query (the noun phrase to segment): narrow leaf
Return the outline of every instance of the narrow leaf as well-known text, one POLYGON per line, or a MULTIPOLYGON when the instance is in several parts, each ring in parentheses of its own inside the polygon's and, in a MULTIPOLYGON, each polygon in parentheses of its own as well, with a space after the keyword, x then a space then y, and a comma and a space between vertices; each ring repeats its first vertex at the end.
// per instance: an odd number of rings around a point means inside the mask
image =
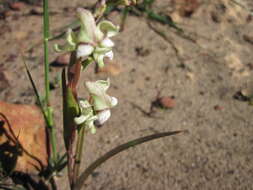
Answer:
POLYGON ((42 112, 48 126, 49 120, 48 122, 47 114, 45 112, 43 105, 41 101, 40 96, 35 84, 30 71, 27 65, 23 56, 22 55, 23 63, 24 65, 29 79, 32 85, 37 101, 42 112))
POLYGON ((147 13, 149 19, 154 20, 161 23, 161 24, 165 24, 175 29, 180 32, 183 32, 183 30, 177 26, 175 22, 172 19, 172 18, 166 15, 158 14, 149 9, 146 9, 146 13, 147 13))
POLYGON ((155 134, 139 138, 136 139, 128 142, 117 147, 106 153, 95 161, 82 173, 78 179, 74 188, 74 190, 80 190, 82 187, 85 181, 88 177, 91 173, 92 174, 95 169, 101 165, 106 161, 119 153, 129 148, 155 139, 174 135, 180 133, 185 132, 187 131, 173 131, 171 132, 167 132, 155 134))
POLYGON ((62 81, 63 99, 63 110, 64 128, 64 139, 67 150, 71 139, 71 137, 75 131, 75 124, 73 119, 78 115, 79 111, 79 107, 73 94, 71 88, 66 85, 66 83, 65 68, 62 73, 62 81))

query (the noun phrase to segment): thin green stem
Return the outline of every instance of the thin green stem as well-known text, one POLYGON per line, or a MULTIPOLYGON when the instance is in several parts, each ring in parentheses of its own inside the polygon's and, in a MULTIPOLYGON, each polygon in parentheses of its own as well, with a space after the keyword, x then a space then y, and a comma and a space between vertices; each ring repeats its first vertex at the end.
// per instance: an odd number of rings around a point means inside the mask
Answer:
POLYGON ((76 148, 76 158, 74 166, 74 180, 72 181, 76 181, 79 176, 80 167, 82 159, 83 146, 84 142, 85 130, 85 126, 81 126, 81 127, 78 133, 78 136, 76 148))
POLYGON ((56 147, 56 138, 54 126, 53 121, 53 112, 51 107, 50 106, 50 93, 49 74, 49 62, 48 60, 49 56, 48 49, 49 29, 49 19, 48 4, 48 0, 43 0, 43 32, 44 52, 44 65, 45 85, 45 96, 46 106, 46 110, 48 121, 49 134, 50 138, 50 143, 52 147, 52 158, 55 162, 57 156, 56 147))

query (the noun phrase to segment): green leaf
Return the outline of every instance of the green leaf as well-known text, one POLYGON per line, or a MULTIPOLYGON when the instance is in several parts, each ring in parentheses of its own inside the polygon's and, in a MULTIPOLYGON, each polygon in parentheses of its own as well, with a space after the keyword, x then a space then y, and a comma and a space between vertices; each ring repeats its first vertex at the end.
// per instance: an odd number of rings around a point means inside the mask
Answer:
POLYGON ((146 13, 147 13, 149 19, 154 20, 161 23, 162 24, 164 24, 169 25, 169 26, 174 28, 180 32, 183 32, 183 30, 177 26, 175 22, 172 19, 172 18, 166 15, 158 14, 153 11, 149 9, 146 9, 146 13))
POLYGON ((48 126, 49 122, 49 121, 43 105, 44 105, 42 101, 40 100, 42 100, 40 95, 39 94, 39 93, 35 84, 30 71, 27 65, 23 56, 22 55, 23 63, 24 65, 29 79, 33 88, 36 98, 36 102, 37 102, 42 112, 47 124, 48 127, 49 125, 48 126))
POLYGON ((78 116, 79 114, 79 107, 74 96, 72 92, 72 89, 66 85, 66 83, 65 68, 62 73, 62 81, 63 99, 63 109, 64 127, 64 140, 66 147, 68 147, 71 135, 74 133, 75 128, 74 117, 78 116))
POLYGON ((82 187, 84 183, 90 174, 92 174, 95 169, 101 165, 106 161, 119 153, 126 150, 131 147, 142 144, 143 143, 159 138, 175 135, 179 133, 185 132, 187 131, 171 131, 173 132, 169 132, 159 133, 155 134, 139 138, 136 139, 128 142, 117 147, 106 153, 91 164, 88 167, 80 176, 77 180, 74 190, 80 190, 82 187))

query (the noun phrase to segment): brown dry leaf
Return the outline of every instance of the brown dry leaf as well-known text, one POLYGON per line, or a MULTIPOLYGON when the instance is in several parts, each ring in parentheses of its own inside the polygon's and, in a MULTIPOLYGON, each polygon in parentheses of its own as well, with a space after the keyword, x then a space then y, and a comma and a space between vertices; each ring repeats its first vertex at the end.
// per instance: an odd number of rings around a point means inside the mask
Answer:
POLYGON ((105 66, 103 68, 99 68, 98 71, 98 73, 105 73, 110 74, 114 76, 115 76, 121 73, 121 69, 120 65, 116 62, 107 60, 105 60, 105 66))
POLYGON ((40 171, 48 165, 48 161, 47 136, 44 119, 42 114, 39 108, 35 106, 27 105, 10 104, 0 101, 0 161, 4 167, 7 172, 14 171, 12 170, 31 174, 36 173, 40 171))

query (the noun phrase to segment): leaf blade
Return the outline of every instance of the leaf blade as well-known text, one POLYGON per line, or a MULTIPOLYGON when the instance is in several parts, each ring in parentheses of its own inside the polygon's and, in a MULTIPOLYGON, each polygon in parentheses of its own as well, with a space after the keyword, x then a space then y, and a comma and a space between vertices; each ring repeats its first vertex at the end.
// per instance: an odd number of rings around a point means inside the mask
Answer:
POLYGON ((187 131, 173 131, 171 132, 167 132, 159 133, 143 137, 135 139, 126 143, 120 145, 106 153, 91 164, 86 169, 80 176, 76 182, 76 184, 74 188, 74 190, 80 190, 85 181, 92 172, 98 167, 106 161, 119 153, 129 148, 152 140, 164 137, 169 136, 175 135, 187 131))

